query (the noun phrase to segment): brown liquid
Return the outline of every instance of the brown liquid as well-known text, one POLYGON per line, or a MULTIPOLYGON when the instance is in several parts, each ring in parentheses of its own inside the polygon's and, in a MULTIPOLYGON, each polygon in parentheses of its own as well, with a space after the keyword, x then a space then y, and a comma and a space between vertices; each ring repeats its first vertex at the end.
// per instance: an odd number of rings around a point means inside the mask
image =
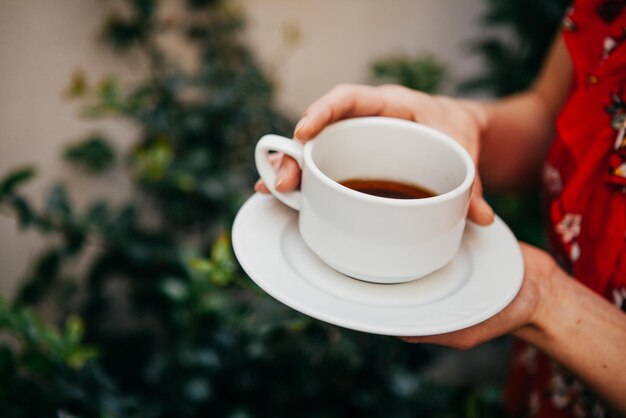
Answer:
POLYGON ((417 185, 385 180, 365 179, 349 179, 338 182, 342 185, 356 191, 379 197, 399 199, 418 199, 436 196, 436 193, 417 185))

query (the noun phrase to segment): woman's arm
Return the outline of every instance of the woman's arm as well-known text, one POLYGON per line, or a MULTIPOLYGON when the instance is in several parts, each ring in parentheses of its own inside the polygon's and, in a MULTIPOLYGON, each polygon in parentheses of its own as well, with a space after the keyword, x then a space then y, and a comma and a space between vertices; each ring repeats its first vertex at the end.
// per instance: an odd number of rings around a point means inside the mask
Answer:
POLYGON ((576 375, 618 411, 626 417, 626 314, 616 307, 557 268, 549 283, 550 288, 548 303, 537 313, 532 327, 521 328, 516 335, 539 348, 576 375))
POLYGON ((548 54, 538 78, 532 88, 525 92, 493 103, 472 103, 486 120, 483 126, 479 167, 484 184, 491 189, 504 190, 523 186, 538 173, 553 135, 554 121, 568 94, 572 83, 572 67, 571 60, 562 37, 558 36, 548 54))

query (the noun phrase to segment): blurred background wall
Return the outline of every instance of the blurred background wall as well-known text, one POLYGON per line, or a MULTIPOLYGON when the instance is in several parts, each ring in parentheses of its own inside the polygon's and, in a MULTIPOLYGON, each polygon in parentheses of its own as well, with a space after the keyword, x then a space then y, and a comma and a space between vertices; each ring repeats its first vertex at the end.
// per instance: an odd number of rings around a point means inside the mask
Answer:
MULTIPOLYGON (((143 64, 140 56, 121 59, 98 45, 98 30, 112 3, 96 0, 0 0, 0 173, 25 163, 38 166, 39 177, 25 189, 31 197, 41 196, 44 188, 57 180, 65 182, 73 192, 72 198, 80 203, 102 195, 120 199, 129 195, 130 185, 120 166, 116 175, 88 178, 63 164, 59 157, 62 145, 77 139, 87 131, 99 131, 111 133, 119 150, 125 150, 135 134, 134 127, 120 122, 92 122, 79 118, 79 106, 64 100, 63 91, 75 69, 81 68, 94 79, 113 72, 129 82, 142 76, 143 64)), ((479 0, 389 0, 384 2, 375 0, 238 0, 247 20, 246 42, 251 46, 278 87, 277 106, 296 118, 310 102, 337 84, 371 82, 369 67, 373 60, 393 54, 415 55, 430 51, 447 65, 454 80, 479 71, 479 63, 466 52, 465 41, 476 37, 480 29, 477 20, 484 3, 479 0)), ((21 234, 12 218, 0 213, 0 294, 10 295, 29 264, 27 260, 41 248, 41 239, 34 233, 21 234)), ((191 60, 185 50, 177 50, 181 60, 191 60)), ((179 46, 175 39, 166 40, 174 51, 179 46)), ((170 7, 177 8, 173 0, 170 7)))

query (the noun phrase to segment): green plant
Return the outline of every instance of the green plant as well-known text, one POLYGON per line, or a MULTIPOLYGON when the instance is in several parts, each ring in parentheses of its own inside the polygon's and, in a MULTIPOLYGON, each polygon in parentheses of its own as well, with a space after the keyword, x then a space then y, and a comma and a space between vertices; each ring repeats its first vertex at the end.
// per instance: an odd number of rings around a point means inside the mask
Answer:
POLYGON ((400 55, 383 58, 375 61, 371 67, 371 72, 375 79, 383 81, 392 81, 410 88, 430 93, 435 93, 440 91, 442 84, 448 79, 447 68, 432 55, 427 54, 412 58, 400 55))
POLYGON ((82 321, 74 316, 68 317, 62 330, 57 330, 43 323, 28 309, 21 307, 10 307, 5 301, 0 301, 0 332, 5 338, 9 335, 11 344, 0 346, 0 408, 3 417, 12 418, 49 416, 54 412, 60 415, 79 413, 83 416, 119 416, 123 413, 128 416, 133 407, 131 400, 122 397, 94 360, 98 354, 97 349, 83 344, 84 327, 82 321))
POLYGON ((459 87, 462 92, 484 91, 500 96, 523 90, 533 82, 562 19, 566 8, 571 2, 567 0, 486 0, 487 8, 481 19, 482 26, 493 31, 486 31, 484 36, 468 43, 470 50, 482 58, 485 68, 480 74, 461 83, 459 87))
POLYGON ((288 133, 292 124, 272 107, 272 87, 247 49, 237 39, 243 20, 225 1, 188 1, 188 16, 159 17, 157 0, 128 1, 126 14, 111 14, 101 34, 107 45, 123 54, 131 48, 145 55, 149 69, 144 81, 130 87, 112 76, 93 82, 80 70, 73 76, 65 96, 82 102, 86 118, 121 118, 137 125, 139 134, 130 155, 116 156, 105 134, 90 134, 83 140, 73 142, 64 154, 67 161, 95 175, 105 175, 117 160, 123 162, 135 185, 135 198, 114 206, 104 198, 78 210, 64 184, 51 187, 41 208, 34 204, 21 193, 21 186, 35 175, 34 167, 15 170, 0 180, 0 207, 14 211, 21 226, 55 237, 52 245, 35 261, 13 303, 0 312, 0 332, 22 339, 22 346, 1 345, 0 365, 7 387, 0 400, 9 417, 54 416, 107 417, 193 417, 210 415, 228 417, 292 416, 297 407, 300 416, 318 417, 342 415, 380 416, 391 411, 396 416, 411 416, 418 410, 429 416, 450 416, 466 395, 453 389, 430 385, 418 375, 434 351, 405 345, 397 340, 349 332, 306 318, 268 298, 247 280, 233 258, 227 234, 234 213, 250 190, 256 174, 251 161, 254 141, 265 132, 288 133), (199 51, 198 71, 189 74, 176 66, 155 40, 158 36, 174 31, 199 51), (55 307, 60 322, 69 324, 60 330, 41 325, 29 310, 42 305, 55 307), (38 395, 29 398, 23 395, 27 383, 38 395), (86 269, 73 268, 82 260, 86 269), (38 361, 29 363, 33 352, 38 361))
POLYGON ((106 140, 103 136, 95 134, 91 137, 84 140, 72 146, 68 146, 64 153, 64 157, 67 161, 76 163, 86 170, 93 173, 98 173, 105 172, 112 167, 115 162, 115 154, 106 140))

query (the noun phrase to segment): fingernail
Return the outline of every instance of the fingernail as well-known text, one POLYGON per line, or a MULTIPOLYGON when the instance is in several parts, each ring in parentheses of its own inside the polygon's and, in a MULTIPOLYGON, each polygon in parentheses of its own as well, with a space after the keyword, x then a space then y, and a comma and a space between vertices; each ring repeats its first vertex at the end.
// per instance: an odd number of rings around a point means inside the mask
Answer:
POLYGON ((299 132, 302 128, 307 118, 305 115, 304 117, 300 119, 300 120, 297 124, 294 130, 294 136, 297 137, 299 132))
POLYGON ((275 188, 278 189, 278 188, 284 181, 286 177, 286 172, 285 174, 284 169, 280 168, 277 174, 277 179, 275 183, 275 188))
POLYGON ((479 202, 480 208, 480 212, 482 212, 485 217, 489 219, 489 223, 493 222, 495 218, 495 214, 492 207, 488 204, 486 200, 481 198, 479 202))

